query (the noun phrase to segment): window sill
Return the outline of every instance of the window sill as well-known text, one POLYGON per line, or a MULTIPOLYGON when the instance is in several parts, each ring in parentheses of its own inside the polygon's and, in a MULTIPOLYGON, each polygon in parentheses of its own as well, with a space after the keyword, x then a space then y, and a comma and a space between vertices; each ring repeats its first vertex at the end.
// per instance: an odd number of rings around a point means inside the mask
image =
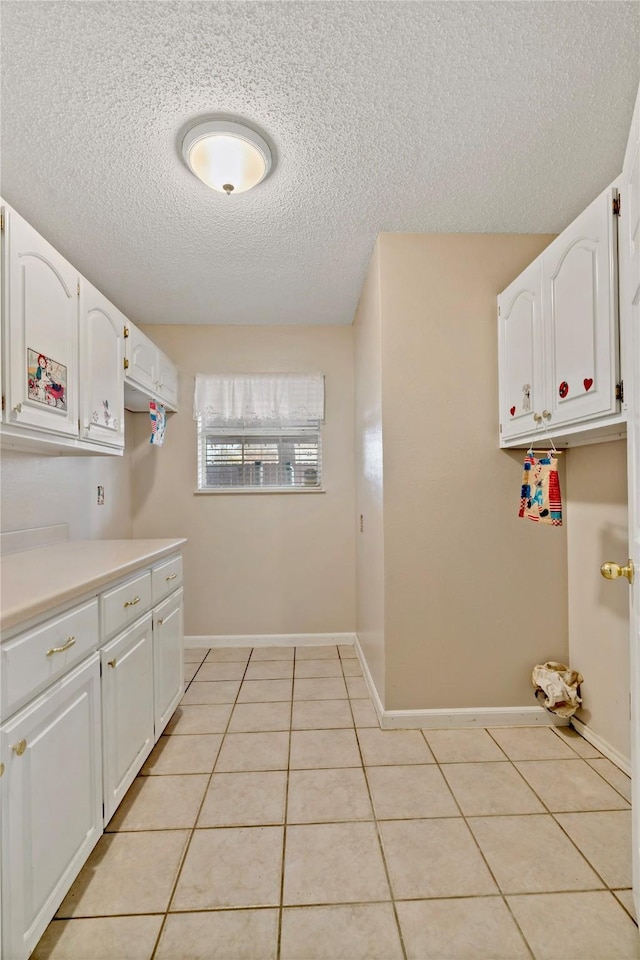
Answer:
POLYGON ((287 487, 248 487, 246 488, 240 488, 198 489, 194 491, 194 495, 212 495, 216 496, 221 495, 258 495, 275 494, 279 495, 316 494, 326 494, 325 488, 315 487, 299 487, 295 488, 287 487))

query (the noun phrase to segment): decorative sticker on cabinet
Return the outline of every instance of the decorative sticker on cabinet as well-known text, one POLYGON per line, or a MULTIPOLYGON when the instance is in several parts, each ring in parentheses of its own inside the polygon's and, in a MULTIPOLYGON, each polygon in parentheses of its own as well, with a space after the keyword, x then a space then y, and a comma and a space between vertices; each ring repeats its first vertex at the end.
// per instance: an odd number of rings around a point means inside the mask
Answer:
POLYGON ((66 411, 67 407, 66 391, 67 387, 67 367, 35 350, 27 348, 27 359, 28 398, 52 407, 66 411))
POLYGON ((530 384, 525 384, 522 388, 523 395, 522 406, 524 412, 530 412, 531 408, 531 388, 530 384))
POLYGON ((97 411, 92 411, 92 420, 94 423, 103 425, 106 427, 116 430, 118 429, 118 417, 113 417, 109 409, 109 404, 108 400, 102 400, 103 409, 101 414, 97 411))
POLYGON ((513 405, 510 409, 510 414, 512 417, 514 416, 516 411, 516 407, 514 406, 513 405))
POLYGON ((560 383, 558 390, 560 398, 563 399, 567 397, 569 393, 569 387, 568 382, 564 381, 560 383))
POLYGON ((585 391, 588 392, 591 388, 593 384, 593 379, 591 378, 585 378, 583 382, 584 384, 585 391))

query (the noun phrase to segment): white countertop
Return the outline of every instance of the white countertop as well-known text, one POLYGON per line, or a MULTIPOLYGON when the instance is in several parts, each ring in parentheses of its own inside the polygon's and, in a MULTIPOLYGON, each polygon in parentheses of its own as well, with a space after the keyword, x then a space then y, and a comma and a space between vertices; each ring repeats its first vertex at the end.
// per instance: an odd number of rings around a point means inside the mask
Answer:
POLYGON ((61 605, 72 601, 136 570, 177 552, 186 539, 176 539, 67 541, 10 554, 2 558, 0 576, 0 629, 7 630, 61 605))

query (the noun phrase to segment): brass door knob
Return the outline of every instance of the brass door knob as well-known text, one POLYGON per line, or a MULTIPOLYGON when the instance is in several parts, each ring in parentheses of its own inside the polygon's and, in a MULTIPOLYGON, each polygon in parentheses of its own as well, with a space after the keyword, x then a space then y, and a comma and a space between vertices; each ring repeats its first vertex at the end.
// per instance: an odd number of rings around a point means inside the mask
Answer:
POLYGON ((608 561, 602 564, 601 568, 601 575, 608 580, 614 580, 625 576, 630 584, 634 582, 634 568, 632 560, 628 560, 626 565, 622 566, 614 562, 608 561))
POLYGON ((27 742, 26 739, 22 739, 12 746, 11 749, 15 752, 17 756, 22 756, 26 750, 27 746, 27 742))

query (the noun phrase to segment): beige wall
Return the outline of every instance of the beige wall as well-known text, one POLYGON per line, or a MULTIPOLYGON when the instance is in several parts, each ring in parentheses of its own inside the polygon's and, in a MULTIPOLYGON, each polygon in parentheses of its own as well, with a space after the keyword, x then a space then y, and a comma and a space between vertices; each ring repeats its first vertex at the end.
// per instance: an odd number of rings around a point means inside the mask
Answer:
POLYGON ((385 679, 384 607, 383 453, 382 418, 382 379, 380 273, 380 246, 377 242, 354 320, 355 420, 356 493, 356 512, 358 520, 362 515, 362 529, 356 534, 356 584, 357 634, 367 663, 380 697, 384 700, 385 679))
POLYGON ((629 673, 629 591, 625 580, 611 583, 602 578, 598 569, 606 559, 622 563, 628 556, 626 461, 626 440, 570 449, 567 455, 568 495, 569 642, 571 665, 582 673, 585 679, 581 689, 584 704, 577 716, 628 761, 630 756, 629 673))
POLYGON ((133 437, 133 415, 127 414, 125 426, 126 440, 126 451, 123 457, 47 456, 3 450, 0 467, 2 503, 1 524, 2 532, 59 523, 68 523, 70 539, 124 539, 132 537, 131 490, 131 457, 129 452, 133 437), (105 504, 97 506, 97 485, 105 486, 105 504))
POLYGON ((530 676, 532 665, 547 659, 567 657, 566 530, 535 525, 517 518, 523 455, 498 450, 497 342, 496 295, 542 250, 552 237, 504 235, 387 235, 380 237, 382 316, 382 405, 384 448, 384 513, 386 709, 400 709, 534 705, 530 676))
POLYGON ((353 426, 353 328, 331 327, 154 326, 145 330, 180 368, 180 412, 169 418, 165 447, 150 446, 148 416, 135 414, 134 485, 134 537, 187 536, 185 551, 186 635, 233 635, 350 632, 355 630, 355 557, 353 426), (323 466, 325 494, 252 494, 196 495, 196 426, 192 418, 193 377, 196 372, 324 372, 326 379, 326 425, 323 430, 323 466))

